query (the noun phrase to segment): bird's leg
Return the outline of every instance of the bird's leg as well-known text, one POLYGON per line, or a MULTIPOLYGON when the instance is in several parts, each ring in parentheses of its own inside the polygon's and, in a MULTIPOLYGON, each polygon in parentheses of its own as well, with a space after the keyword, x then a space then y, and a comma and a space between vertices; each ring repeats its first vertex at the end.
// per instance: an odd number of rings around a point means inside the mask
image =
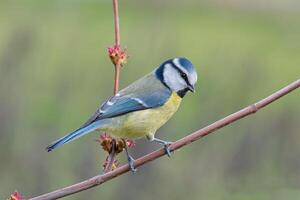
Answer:
POLYGON ((171 157, 171 150, 169 146, 173 143, 171 142, 162 140, 157 138, 153 138, 153 141, 158 143, 164 145, 165 152, 167 153, 168 157, 171 157))
POLYGON ((135 161, 131 155, 129 153, 126 140, 124 139, 122 139, 125 145, 125 150, 128 162, 130 169, 134 174, 137 170, 134 166, 134 161, 135 161))
POLYGON ((171 142, 162 140, 154 137, 154 135, 147 135, 147 139, 150 139, 148 140, 153 141, 163 145, 166 153, 168 156, 169 157, 171 157, 171 150, 169 146, 173 143, 171 142))

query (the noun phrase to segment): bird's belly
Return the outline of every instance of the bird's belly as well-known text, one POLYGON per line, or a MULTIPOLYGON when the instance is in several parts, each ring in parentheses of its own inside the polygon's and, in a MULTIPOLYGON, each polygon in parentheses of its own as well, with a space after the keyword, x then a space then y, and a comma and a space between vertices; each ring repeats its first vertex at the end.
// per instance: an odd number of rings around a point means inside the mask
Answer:
POLYGON ((138 138, 142 137, 146 135, 153 134, 163 125, 164 125, 177 110, 181 102, 181 98, 174 92, 169 99, 164 105, 157 108, 137 111, 115 118, 118 126, 109 132, 116 137, 127 138, 138 138))

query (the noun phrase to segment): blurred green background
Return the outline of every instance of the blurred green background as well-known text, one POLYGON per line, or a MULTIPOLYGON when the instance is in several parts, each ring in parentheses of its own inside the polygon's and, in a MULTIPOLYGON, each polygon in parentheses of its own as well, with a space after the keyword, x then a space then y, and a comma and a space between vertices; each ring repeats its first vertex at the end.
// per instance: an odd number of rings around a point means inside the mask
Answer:
MULTIPOLYGON (((48 154, 44 149, 50 142, 80 126, 112 92, 113 82, 113 68, 105 50, 114 42, 112 7, 111 0, 0 0, 0 199, 5 199, 16 189, 23 195, 30 197, 72 184, 100 173, 105 154, 95 141, 99 133, 91 134, 48 154)), ((185 56, 193 62, 199 74, 196 94, 187 96, 177 114, 158 132, 159 138, 174 141, 270 94, 300 77, 300 4, 298 0, 272 1, 213 0, 159 1, 134 0, 120 1, 121 45, 128 48, 130 60, 122 70, 121 83, 122 88, 147 73, 167 59, 178 56, 185 56)), ((213 200, 298 199, 300 195, 300 118, 299 91, 295 91, 254 115, 237 122, 176 152, 171 159, 164 157, 140 168, 136 174, 129 173, 100 186, 64 199, 145 199, 208 199, 213 200)), ((144 140, 139 140, 132 154, 137 157, 160 147, 144 140)), ((125 156, 120 154, 120 161, 125 162, 125 156)))

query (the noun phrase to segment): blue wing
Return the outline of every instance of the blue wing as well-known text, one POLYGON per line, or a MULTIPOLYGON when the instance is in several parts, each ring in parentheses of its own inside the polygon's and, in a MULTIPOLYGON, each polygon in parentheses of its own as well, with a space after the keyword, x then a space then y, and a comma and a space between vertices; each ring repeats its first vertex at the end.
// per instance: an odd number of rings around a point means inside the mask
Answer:
POLYGON ((122 97, 115 97, 109 100, 101 107, 99 111, 100 115, 99 114, 98 119, 109 118, 118 116, 135 111, 158 107, 163 105, 169 97, 171 92, 167 90, 163 91, 159 91, 154 93, 146 94, 140 94, 130 95, 122 97))
POLYGON ((128 86, 128 87, 120 91, 117 95, 112 97, 101 106, 89 120, 78 129, 71 133, 61 138, 48 146, 46 149, 50 151, 71 141, 91 132, 104 125, 110 123, 111 118, 135 111, 158 107, 163 105, 169 98, 171 94, 171 90, 166 87, 157 79, 153 73, 152 73, 128 86))
POLYGON ((95 121, 107 118, 111 118, 115 117, 139 110, 143 110, 151 108, 155 108, 163 105, 169 98, 171 94, 171 90, 166 87, 152 74, 146 76, 130 85, 126 88, 120 91, 117 95, 112 97, 99 107, 96 112, 82 127, 90 124, 95 121))

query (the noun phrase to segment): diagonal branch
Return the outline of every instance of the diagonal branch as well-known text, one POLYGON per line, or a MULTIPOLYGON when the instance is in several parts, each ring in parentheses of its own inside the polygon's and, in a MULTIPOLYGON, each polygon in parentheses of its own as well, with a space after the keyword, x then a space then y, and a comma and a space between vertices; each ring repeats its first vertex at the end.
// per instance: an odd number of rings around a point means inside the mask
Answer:
MULTIPOLYGON (((267 97, 261 100, 256 103, 244 108, 239 111, 234 113, 207 126, 175 142, 170 146, 171 150, 176 150, 197 140, 207 135, 240 119, 256 112, 262 108, 293 91, 300 87, 300 78, 292 83, 267 97)), ((104 183, 125 173, 129 171, 129 166, 127 164, 118 168, 113 171, 100 175, 94 177, 84 181, 46 194, 36 197, 29 199, 30 200, 49 200, 61 198, 96 186, 104 183)), ((134 166, 138 167, 158 158, 166 154, 165 153, 164 149, 159 149, 144 156, 136 160, 134 166)))

